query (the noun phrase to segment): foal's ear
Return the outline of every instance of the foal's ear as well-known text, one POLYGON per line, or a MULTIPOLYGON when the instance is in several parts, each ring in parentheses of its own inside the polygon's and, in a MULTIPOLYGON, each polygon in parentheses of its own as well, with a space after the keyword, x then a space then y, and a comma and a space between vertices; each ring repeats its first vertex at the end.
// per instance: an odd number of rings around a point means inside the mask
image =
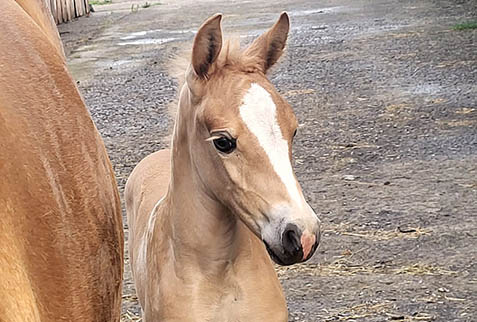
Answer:
POLYGON ((195 37, 192 52, 192 66, 195 73, 200 79, 206 79, 210 68, 217 58, 222 48, 222 37, 221 24, 222 14, 216 14, 203 23, 203 24, 199 29, 195 37))
POLYGON ((245 55, 251 57, 255 57, 259 59, 259 65, 263 73, 266 73, 269 68, 276 63, 282 54, 285 46, 290 26, 289 18, 287 13, 283 12, 276 23, 274 24, 272 28, 255 40, 245 51, 245 55))

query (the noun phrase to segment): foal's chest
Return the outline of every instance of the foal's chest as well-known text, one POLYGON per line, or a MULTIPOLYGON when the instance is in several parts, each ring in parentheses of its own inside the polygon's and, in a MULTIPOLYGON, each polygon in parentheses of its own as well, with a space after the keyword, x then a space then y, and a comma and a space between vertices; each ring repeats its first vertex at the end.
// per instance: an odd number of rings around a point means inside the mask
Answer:
POLYGON ((210 321, 219 322, 287 322, 287 312, 286 307, 282 305, 281 301, 272 300, 271 298, 267 299, 253 297, 253 296, 248 299, 241 299, 233 294, 228 294, 223 297, 220 303, 212 309, 213 314, 209 315, 210 321))
POLYGON ((227 283, 228 285, 200 299, 200 307, 199 311, 204 314, 205 319, 198 319, 193 321, 233 322, 287 322, 287 309, 284 297, 280 287, 278 288, 267 279, 262 277, 261 283, 257 281, 239 282, 227 283))

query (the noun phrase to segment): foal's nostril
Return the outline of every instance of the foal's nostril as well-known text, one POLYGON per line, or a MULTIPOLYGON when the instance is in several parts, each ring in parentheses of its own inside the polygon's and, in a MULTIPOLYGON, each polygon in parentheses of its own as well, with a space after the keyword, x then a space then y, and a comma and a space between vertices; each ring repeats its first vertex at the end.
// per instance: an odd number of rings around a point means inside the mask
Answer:
POLYGON ((288 224, 285 229, 282 236, 282 243, 286 253, 287 253, 292 256, 296 256, 300 252, 302 252, 302 247, 300 239, 301 233, 297 226, 293 224, 288 224))

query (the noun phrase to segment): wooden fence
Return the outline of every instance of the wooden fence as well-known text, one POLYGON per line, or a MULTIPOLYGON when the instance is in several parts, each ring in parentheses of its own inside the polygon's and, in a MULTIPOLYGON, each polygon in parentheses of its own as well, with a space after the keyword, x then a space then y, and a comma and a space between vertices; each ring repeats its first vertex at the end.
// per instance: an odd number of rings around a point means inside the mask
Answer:
POLYGON ((75 18, 88 14, 89 14, 90 10, 88 0, 43 0, 50 9, 55 20, 57 24, 70 21, 75 18))

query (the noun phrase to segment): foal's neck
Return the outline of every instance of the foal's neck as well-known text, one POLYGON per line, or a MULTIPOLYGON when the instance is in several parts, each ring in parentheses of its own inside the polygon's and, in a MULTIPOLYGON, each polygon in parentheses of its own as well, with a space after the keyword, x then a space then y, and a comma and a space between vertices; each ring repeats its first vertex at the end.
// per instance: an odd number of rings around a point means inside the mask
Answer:
POLYGON ((180 97, 179 109, 174 131, 171 158, 172 165, 171 182, 168 194, 170 213, 170 221, 172 228, 172 244, 176 261, 194 261, 193 265, 198 265, 201 269, 209 272, 213 271, 217 274, 222 274, 229 264, 235 262, 241 251, 239 246, 243 233, 243 226, 227 208, 208 193, 207 188, 201 182, 191 162, 187 129, 193 121, 190 110, 188 93, 183 90, 180 97))

